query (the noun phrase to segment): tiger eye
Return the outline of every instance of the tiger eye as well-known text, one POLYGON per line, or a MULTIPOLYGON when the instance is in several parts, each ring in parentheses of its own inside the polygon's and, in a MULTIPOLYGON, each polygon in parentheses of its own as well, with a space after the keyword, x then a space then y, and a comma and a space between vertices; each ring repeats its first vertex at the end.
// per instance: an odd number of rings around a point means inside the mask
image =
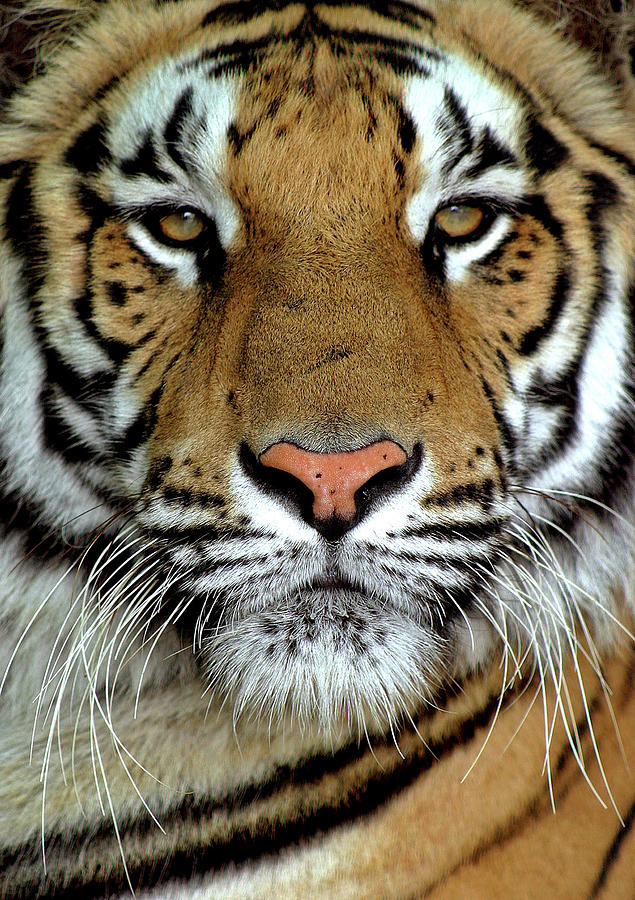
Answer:
POLYGON ((191 210, 181 210, 160 218, 159 225, 161 231, 164 235, 172 240, 180 242, 187 242, 193 240, 199 236, 203 230, 204 226, 204 220, 199 214, 191 210))
POLYGON ((484 216, 483 210, 479 207, 475 206, 461 205, 456 204, 448 206, 439 210, 435 216, 435 220, 438 226, 448 235, 452 237, 463 237, 468 236, 477 230, 483 220, 484 216))

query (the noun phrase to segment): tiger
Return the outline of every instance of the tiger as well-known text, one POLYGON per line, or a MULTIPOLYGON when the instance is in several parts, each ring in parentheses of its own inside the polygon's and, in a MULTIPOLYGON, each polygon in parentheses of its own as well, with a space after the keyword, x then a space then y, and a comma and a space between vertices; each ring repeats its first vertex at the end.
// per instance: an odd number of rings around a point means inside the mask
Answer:
POLYGON ((634 96, 628 71, 607 65, 533 5, 500 0, 31 0, 8 16, 8 41, 24 45, 24 71, 6 88, 0 127, 0 459, 0 898, 171 900, 239 898, 524 898, 625 900, 635 893, 635 712, 633 648, 635 490, 634 96))

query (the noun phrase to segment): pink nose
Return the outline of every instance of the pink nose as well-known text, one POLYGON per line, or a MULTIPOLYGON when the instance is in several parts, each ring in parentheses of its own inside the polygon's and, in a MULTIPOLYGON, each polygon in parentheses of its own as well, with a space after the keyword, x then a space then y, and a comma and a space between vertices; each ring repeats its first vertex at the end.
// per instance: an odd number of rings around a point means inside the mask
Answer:
POLYGON ((333 517, 344 520, 352 520, 355 515, 355 492, 374 476, 385 469, 403 464, 407 457, 403 448, 391 440, 383 440, 354 451, 328 453, 310 452, 286 441, 274 444, 261 454, 260 461, 263 465, 289 473, 303 483, 314 494, 313 514, 316 520, 327 520, 333 517))

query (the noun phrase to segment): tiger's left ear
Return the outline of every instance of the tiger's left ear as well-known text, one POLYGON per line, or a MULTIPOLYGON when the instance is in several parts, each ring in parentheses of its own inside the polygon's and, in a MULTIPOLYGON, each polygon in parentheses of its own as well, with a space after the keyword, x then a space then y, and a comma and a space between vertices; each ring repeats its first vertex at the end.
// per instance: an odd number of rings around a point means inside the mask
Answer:
POLYGON ((605 74, 620 90, 626 105, 635 110, 635 17, 633 13, 632 0, 575 0, 569 3, 563 3, 559 0, 513 0, 516 4, 549 22, 571 41, 590 51, 605 74))

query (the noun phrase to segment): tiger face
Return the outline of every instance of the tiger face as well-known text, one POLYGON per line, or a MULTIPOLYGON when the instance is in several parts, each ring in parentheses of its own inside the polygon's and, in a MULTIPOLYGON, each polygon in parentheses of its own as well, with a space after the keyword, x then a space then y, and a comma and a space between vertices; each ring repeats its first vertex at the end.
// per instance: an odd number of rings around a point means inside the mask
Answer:
MULTIPOLYGON (((385 728, 433 698, 440 686, 487 664, 502 649, 508 666, 551 669, 585 634, 606 642, 615 610, 606 600, 628 590, 633 551, 622 521, 632 515, 632 310, 627 301, 635 210, 627 162, 628 128, 609 91, 590 75, 574 98, 559 74, 587 64, 545 32, 546 62, 518 54, 531 20, 499 6, 510 38, 483 55, 488 13, 484 4, 443 4, 359 13, 356 6, 266 4, 253 15, 205 0, 134 13, 124 4, 110 3, 13 108, 11 138, 0 138, 3 159, 21 155, 7 187, 4 232, 4 363, 0 383, 6 497, 22 497, 26 544, 56 556, 66 541, 85 550, 90 586, 81 648, 105 640, 93 677, 102 684, 141 655, 141 679, 154 686, 192 678, 235 712, 322 727, 385 728), (57 84, 80 71, 61 107, 57 84)), ((65 607, 58 615, 60 636, 77 626, 65 607)))

